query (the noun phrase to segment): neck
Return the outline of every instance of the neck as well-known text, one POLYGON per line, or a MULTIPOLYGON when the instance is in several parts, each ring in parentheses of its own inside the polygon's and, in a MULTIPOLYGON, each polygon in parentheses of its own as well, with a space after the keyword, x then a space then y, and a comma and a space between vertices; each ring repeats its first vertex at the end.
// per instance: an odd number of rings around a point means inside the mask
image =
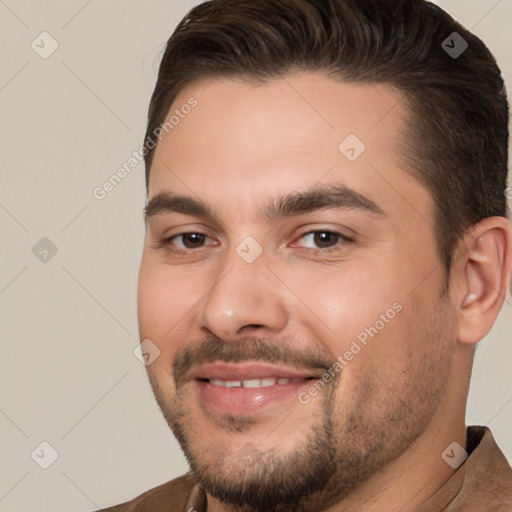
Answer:
POLYGON ((465 426, 462 422, 458 427, 443 431, 430 427, 425 432, 407 451, 381 471, 365 482, 343 501, 324 512, 348 512, 364 510, 366 512, 381 512, 387 510, 398 510, 402 512, 414 512, 441 488, 456 471, 441 456, 447 447, 455 441, 463 447, 466 447, 466 431, 465 426))

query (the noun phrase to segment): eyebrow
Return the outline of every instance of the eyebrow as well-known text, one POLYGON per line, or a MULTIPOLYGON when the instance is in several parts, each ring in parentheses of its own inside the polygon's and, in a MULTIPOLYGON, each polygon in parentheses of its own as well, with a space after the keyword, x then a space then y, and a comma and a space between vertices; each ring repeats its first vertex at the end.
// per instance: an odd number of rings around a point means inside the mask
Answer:
MULTIPOLYGON (((305 191, 296 191, 273 200, 264 207, 260 214, 261 218, 268 222, 275 222, 284 218, 325 209, 357 210, 369 213, 379 217, 387 217, 384 211, 372 200, 368 197, 344 185, 328 185, 330 186, 315 187, 305 191)), ((180 213, 186 215, 201 217, 210 220, 217 220, 218 216, 212 208, 203 202, 188 196, 183 196, 168 192, 163 192, 154 196, 148 203, 144 211, 144 217, 146 222, 155 215, 166 213, 180 213)))

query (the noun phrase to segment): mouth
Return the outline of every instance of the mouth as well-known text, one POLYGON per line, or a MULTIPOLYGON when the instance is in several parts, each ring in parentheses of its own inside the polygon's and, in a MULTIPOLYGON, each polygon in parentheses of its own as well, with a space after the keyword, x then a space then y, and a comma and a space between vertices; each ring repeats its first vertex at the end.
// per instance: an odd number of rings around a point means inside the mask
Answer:
POLYGON ((275 412, 282 412, 278 407, 283 400, 292 399, 295 405, 299 405, 296 399, 299 392, 321 376, 318 369, 301 369, 251 363, 244 363, 236 364, 218 362, 201 366, 191 373, 190 379, 194 382, 199 401, 210 411, 222 415, 251 416, 266 410, 271 410, 275 405, 275 412))

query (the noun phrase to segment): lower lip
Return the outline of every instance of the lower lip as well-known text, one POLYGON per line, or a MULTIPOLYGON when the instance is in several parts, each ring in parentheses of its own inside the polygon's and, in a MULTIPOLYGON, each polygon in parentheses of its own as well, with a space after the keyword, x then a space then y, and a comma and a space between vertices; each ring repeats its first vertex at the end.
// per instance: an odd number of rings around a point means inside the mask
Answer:
POLYGON ((199 390, 200 399, 211 410, 219 414, 242 416, 248 416, 259 412, 273 404, 291 398, 296 398, 301 390, 306 387, 311 386, 313 380, 306 380, 299 382, 284 384, 278 384, 271 386, 256 388, 241 388, 243 387, 230 388, 214 385, 201 380, 195 380, 199 390))

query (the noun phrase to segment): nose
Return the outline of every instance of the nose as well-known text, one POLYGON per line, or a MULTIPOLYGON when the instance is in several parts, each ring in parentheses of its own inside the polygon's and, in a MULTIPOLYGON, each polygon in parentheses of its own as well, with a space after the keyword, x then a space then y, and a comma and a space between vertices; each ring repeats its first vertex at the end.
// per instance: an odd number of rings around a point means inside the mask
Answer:
POLYGON ((217 268, 210 285, 210 290, 203 302, 200 318, 202 328, 207 330, 223 340, 235 340, 249 335, 251 330, 259 330, 258 334, 263 335, 262 331, 279 332, 285 327, 288 321, 288 315, 283 295, 283 287, 266 265, 266 259, 263 254, 255 261, 251 263, 246 262, 233 250, 233 254, 226 258, 222 265, 221 272, 217 268))

